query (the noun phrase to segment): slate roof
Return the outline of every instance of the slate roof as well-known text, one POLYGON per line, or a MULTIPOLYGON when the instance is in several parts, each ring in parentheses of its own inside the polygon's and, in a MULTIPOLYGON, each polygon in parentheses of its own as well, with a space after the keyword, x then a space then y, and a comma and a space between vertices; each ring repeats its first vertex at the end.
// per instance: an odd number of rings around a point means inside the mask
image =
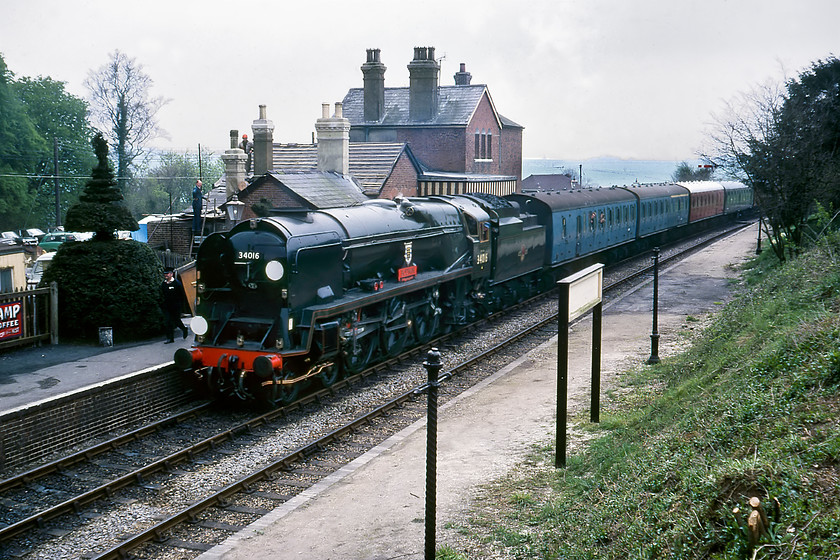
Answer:
POLYGON ((251 191, 258 185, 262 184, 268 177, 285 186, 312 208, 335 208, 352 206, 370 200, 352 179, 336 173, 325 173, 314 171, 296 173, 285 173, 269 172, 264 176, 251 183, 243 192, 251 191))
POLYGON ((558 174, 538 174, 531 175, 522 180, 522 190, 541 190, 546 191, 567 190, 572 188, 572 179, 566 175, 558 174))
MULTIPOLYGON (((364 120, 364 88, 351 88, 344 98, 342 105, 344 117, 351 121, 351 125, 378 126, 387 127, 410 126, 467 126, 482 97, 486 94, 492 106, 492 101, 485 85, 438 86, 438 107, 432 119, 420 121, 412 121, 409 116, 409 99, 410 87, 385 88, 384 95, 385 96, 383 117, 380 121, 372 122, 364 120)), ((499 125, 505 127, 522 127, 498 114, 493 106, 494 113, 499 117, 499 125)))
MULTIPOLYGON (((349 147, 349 173, 361 187, 363 192, 372 196, 378 195, 400 157, 405 151, 419 173, 420 167, 406 143, 350 142, 349 147)), ((297 173, 317 170, 317 144, 273 144, 273 169, 287 173, 297 173)))

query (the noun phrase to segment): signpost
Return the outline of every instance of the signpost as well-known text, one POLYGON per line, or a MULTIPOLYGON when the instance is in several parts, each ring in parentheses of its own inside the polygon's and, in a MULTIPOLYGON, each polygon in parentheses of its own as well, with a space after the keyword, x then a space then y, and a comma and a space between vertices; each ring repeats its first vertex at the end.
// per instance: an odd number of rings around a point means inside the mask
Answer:
POLYGON ((559 292, 558 313, 557 391, 557 417, 555 463, 555 468, 566 467, 566 448, 568 379, 569 331, 569 324, 589 310, 593 309, 592 355, 592 370, 591 421, 599 422, 600 369, 602 316, 603 264, 595 264, 579 272, 558 281, 559 292))

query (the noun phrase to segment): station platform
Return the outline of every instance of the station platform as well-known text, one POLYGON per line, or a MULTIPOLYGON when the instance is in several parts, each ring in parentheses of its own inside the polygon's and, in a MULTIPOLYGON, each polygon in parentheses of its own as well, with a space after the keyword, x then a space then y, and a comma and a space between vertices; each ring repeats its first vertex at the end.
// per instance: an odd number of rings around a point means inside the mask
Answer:
MULTIPOLYGON (((186 339, 181 338, 179 330, 173 344, 165 344, 163 335, 158 339, 141 342, 119 344, 107 347, 90 344, 72 344, 44 345, 40 347, 29 347, 0 353, 0 416, 8 412, 109 380, 172 361, 176 348, 189 347, 194 336, 190 333, 186 339)), ((183 317, 184 324, 189 325, 190 317, 183 317)))
MULTIPOLYGON (((201 556, 200 560, 223 560, 287 558, 337 560, 423 559, 426 421, 419 421, 201 556)), ((456 523, 481 485, 507 474, 538 445, 553 444, 556 409, 556 338, 499 371, 478 386, 440 408, 438 422, 437 545, 460 542, 456 523)), ((106 347, 62 344, 0 353, 0 414, 170 361, 177 348, 190 346, 192 336, 167 344, 160 340, 106 347)), ((686 334, 701 324, 699 320, 729 299, 738 264, 754 256, 757 232, 755 225, 714 244, 673 266, 659 270, 659 354, 662 358, 680 351, 686 343, 686 334)), ((652 288, 650 282, 603 306, 601 392, 614 388, 623 373, 645 363, 651 352, 652 288)), ((569 351, 569 416, 588 409, 590 396, 591 314, 571 329, 569 351)), ((571 437, 569 454, 576 444, 571 437)), ((446 371, 447 355, 441 357, 446 371)))

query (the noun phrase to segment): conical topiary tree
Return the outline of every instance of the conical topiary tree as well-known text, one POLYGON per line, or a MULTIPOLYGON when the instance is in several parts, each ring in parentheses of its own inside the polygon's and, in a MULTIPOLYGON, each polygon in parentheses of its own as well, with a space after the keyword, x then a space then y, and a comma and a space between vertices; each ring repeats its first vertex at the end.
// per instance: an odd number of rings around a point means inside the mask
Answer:
POLYGON ((159 305, 159 286, 163 276, 160 262, 154 252, 147 244, 133 240, 117 240, 114 233, 119 230, 137 230, 138 226, 125 205, 107 159, 107 144, 100 134, 93 139, 94 150, 99 161, 78 202, 68 210, 65 225, 70 230, 95 232, 94 239, 82 242, 66 242, 61 245, 42 279, 42 283, 56 282, 58 287, 58 307, 60 336, 75 339, 96 339, 99 327, 111 327, 116 342, 141 339, 159 334, 162 330, 162 315, 159 305))
POLYGON ((65 228, 72 231, 91 231, 95 233, 95 238, 100 241, 114 239, 116 230, 136 231, 140 228, 126 206, 107 157, 108 151, 107 143, 100 132, 91 140, 99 163, 92 171, 91 179, 87 182, 78 202, 71 206, 66 215, 65 228))

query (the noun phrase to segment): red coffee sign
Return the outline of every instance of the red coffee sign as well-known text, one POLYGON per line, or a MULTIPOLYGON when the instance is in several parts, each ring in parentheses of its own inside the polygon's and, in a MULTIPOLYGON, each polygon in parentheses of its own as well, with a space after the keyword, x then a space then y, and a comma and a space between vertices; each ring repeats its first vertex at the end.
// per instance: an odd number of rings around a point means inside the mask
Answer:
POLYGON ((18 302, 0 303, 0 341, 22 336, 22 302, 18 302))

